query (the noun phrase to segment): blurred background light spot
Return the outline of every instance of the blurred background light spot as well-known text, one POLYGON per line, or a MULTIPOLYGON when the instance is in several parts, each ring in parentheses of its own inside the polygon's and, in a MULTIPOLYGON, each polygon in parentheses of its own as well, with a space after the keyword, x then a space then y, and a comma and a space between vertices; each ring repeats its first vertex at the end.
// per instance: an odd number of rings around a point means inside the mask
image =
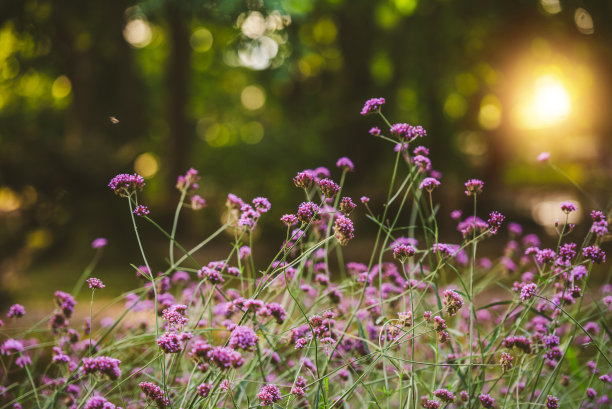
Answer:
POLYGON ((244 124, 240 127, 240 136, 242 141, 247 144, 256 144, 260 142, 263 138, 264 134, 264 127, 260 122, 256 121, 251 121, 244 124))
POLYGON ((550 127, 561 123, 569 116, 571 109, 571 101, 569 93, 562 80, 557 74, 551 73, 546 73, 537 77, 533 84, 531 91, 521 103, 520 112, 520 122, 523 127, 529 129, 534 129, 550 127))
POLYGON ((380 27, 384 29, 388 29, 393 27, 397 25, 400 19, 400 15, 388 5, 384 3, 380 3, 377 7, 374 14, 376 24, 380 27))
POLYGON ((148 22, 142 19, 138 18, 129 21, 126 25, 123 32, 124 39, 131 45, 138 48, 142 48, 147 46, 151 42, 152 38, 152 31, 148 22))
POLYGON ((393 0, 393 2, 396 8, 400 13, 405 15, 408 16, 414 14, 418 5, 418 0, 393 0))
POLYGON ((457 91, 463 95, 468 96, 472 95, 478 90, 479 86, 478 80, 473 74, 469 73, 462 73, 456 76, 455 81, 457 91))
MULTIPOLYGON (((13 56, 6 58, 0 69, 1 75, 3 79, 7 80, 11 79, 15 77, 19 74, 20 66, 19 61, 13 56)), ((1 43, 0 46, 1 48, 1 43)))
POLYGON ((190 40, 190 44, 194 51, 201 53, 207 52, 212 47, 213 43, 213 36, 211 32, 207 29, 202 27, 203 28, 199 28, 192 33, 190 40))
POLYGON ((563 195, 557 195, 559 196, 548 197, 532 204, 531 213, 534 220, 542 226, 548 229, 554 229, 554 225, 558 220, 560 228, 565 221, 566 214, 560 209, 560 204, 564 201, 570 201, 576 204, 579 210, 575 212, 570 213, 568 221, 569 223, 578 224, 581 219, 581 204, 576 198, 563 195))
POLYGON ((540 4, 543 10, 548 13, 551 14, 556 14, 562 11, 562 8, 559 0, 540 0, 540 4))
POLYGON ((488 147, 487 142, 484 135, 480 132, 469 131, 465 131, 460 133, 457 137, 457 146, 461 152, 467 155, 472 156, 480 156, 484 155, 487 151, 488 147))
POLYGON ((271 61, 278 53, 279 47, 277 42, 273 39, 267 36, 261 36, 240 46, 238 50, 238 54, 240 65, 257 70, 262 70, 266 68, 270 65, 271 61))
POLYGON ((48 247, 52 242, 52 234, 48 229, 44 228, 40 228, 29 233, 26 238, 27 246, 33 249, 42 249, 48 247))
POLYGON ((241 93, 240 99, 242 104, 246 109, 251 110, 257 110, 261 108, 265 104, 266 98, 266 94, 264 90, 260 87, 256 85, 249 85, 244 88, 241 93))
POLYGON ((383 52, 378 52, 373 58, 370 65, 370 72, 373 78, 378 85, 384 85, 388 83, 391 79, 393 75, 394 69, 393 64, 391 60, 387 54, 383 52))
POLYGON ((236 142, 236 138, 235 131, 227 125, 219 123, 214 123, 208 127, 205 133, 205 141, 212 147, 222 147, 231 145, 236 142))
POLYGON ((577 27, 581 34, 594 34, 594 25, 592 17, 590 13, 586 10, 582 8, 578 8, 574 14, 574 20, 577 27))
POLYGON ((140 154, 135 160, 134 163, 134 167, 135 171, 141 175, 146 178, 150 178, 156 174, 159 168, 158 161, 154 155, 148 152, 140 154))
POLYGON ((57 99, 64 98, 70 94, 71 90, 71 82, 68 77, 62 75, 57 78, 53 83, 51 90, 52 96, 57 99))
POLYGON ((478 121, 481 127, 486 130, 493 130, 499 127, 502 117, 502 109, 501 104, 499 100, 494 94, 489 94, 484 96, 481 102, 480 110, 478 116, 478 121))
POLYGON ((257 11, 251 11, 248 15, 242 22, 240 26, 242 33, 246 36, 253 39, 257 38, 261 36, 265 33, 266 29, 266 23, 265 19, 261 13, 257 11))
POLYGON ((336 39, 337 33, 337 28, 334 22, 330 19, 325 18, 320 20, 314 25, 313 30, 313 36, 315 40, 319 43, 324 44, 331 44, 336 39))
POLYGON ((14 211, 20 208, 21 204, 21 200, 18 194, 8 187, 0 187, 0 213, 6 213, 14 211))
POLYGON ((466 113, 468 107, 467 102, 463 96, 457 93, 450 93, 446 99, 444 105, 444 113, 449 117, 455 119, 463 117, 466 113))

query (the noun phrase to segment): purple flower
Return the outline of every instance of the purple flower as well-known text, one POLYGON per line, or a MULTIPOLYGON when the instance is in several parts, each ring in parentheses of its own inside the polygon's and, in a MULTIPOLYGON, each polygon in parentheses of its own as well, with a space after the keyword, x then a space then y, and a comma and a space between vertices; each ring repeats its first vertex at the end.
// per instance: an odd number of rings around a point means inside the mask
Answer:
POLYGON ((24 349, 23 343, 20 341, 13 339, 9 338, 4 341, 0 347, 0 353, 3 355, 10 355, 13 353, 18 352, 22 352, 24 349))
POLYGON ((494 407, 495 399, 490 396, 491 395, 485 394, 480 394, 478 397, 481 402, 482 406, 485 408, 492 408, 494 407))
POLYGON ((114 177, 110 182, 108 186, 114 191, 114 193, 120 196, 127 196, 133 192, 142 190, 145 184, 143 177, 135 173, 133 175, 127 174, 120 174, 114 177))
POLYGON ((604 214, 600 211, 591 211, 591 217, 593 221, 593 225, 589 231, 599 236, 605 236, 608 232, 608 225, 607 220, 604 214))
POLYGON ((107 239, 105 238, 97 238, 92 241, 91 246, 93 249, 97 249, 105 247, 107 244, 107 239))
POLYGON ((282 324, 284 321, 286 316, 286 312, 282 305, 281 305, 277 303, 269 303, 264 307, 266 317, 267 316, 273 316, 278 324, 282 324))
POLYGON ((346 216, 347 216, 355 209, 356 205, 355 205, 350 197, 343 197, 340 202, 340 203, 339 207, 341 212, 346 216))
POLYGON ((206 207, 208 205, 207 204, 206 200, 199 195, 193 195, 190 200, 191 206, 193 210, 200 210, 206 207))
POLYGON ((560 206, 561 210, 565 213, 568 214, 572 212, 577 210, 577 208, 575 204, 571 202, 562 202, 560 206))
POLYGON ((500 364, 502 368, 502 371, 506 372, 506 371, 510 370, 513 366, 514 357, 510 354, 506 352, 501 352, 500 364))
POLYGON ((25 307, 20 304, 13 304, 15 305, 11 305, 7 314, 7 317, 10 318, 14 317, 17 318, 23 317, 26 313, 25 307))
POLYGON ((294 225, 298 223, 299 221, 297 217, 293 214, 286 214, 282 216, 280 220, 286 225, 289 227, 294 225))
POLYGON ((321 179, 319 182, 319 186, 321 190, 321 191, 326 198, 334 198, 340 190, 340 186, 336 184, 336 183, 329 179, 325 178, 326 179, 321 179))
POLYGON ((243 200, 239 197, 234 194, 230 193, 227 195, 226 206, 232 209, 236 210, 240 210, 243 205, 245 204, 243 200))
POLYGON ((142 382, 138 385, 147 398, 151 399, 155 402, 159 409, 164 409, 170 405, 169 399, 165 397, 162 389, 158 386, 153 383, 149 382, 142 382))
POLYGON ((425 130, 420 126, 412 126, 408 124, 404 123, 397 123, 392 125, 390 129, 390 133, 397 136, 400 140, 404 140, 410 142, 418 137, 422 137, 421 138, 427 134, 425 130))
POLYGON ((547 248, 545 249, 539 250, 538 249, 535 257, 538 264, 543 264, 554 261, 556 257, 556 253, 551 249, 547 248))
POLYGON ((185 342, 192 338, 192 334, 188 332, 176 333, 178 332, 165 332, 157 341, 157 343, 164 353, 170 354, 173 353, 177 353, 181 351, 185 348, 185 342))
POLYGON ((267 212, 271 209, 271 204, 267 198, 263 197, 256 197, 253 201, 253 205, 258 212, 259 214, 263 214, 267 212))
POLYGON ((592 388, 587 388, 586 394, 588 398, 592 400, 597 396, 597 392, 592 388))
POLYGON ((363 203, 361 204, 366 204, 370 202, 370 198, 366 196, 362 196, 360 199, 360 201, 363 203))
POLYGON ((304 223, 309 223, 314 217, 318 215, 319 211, 319 206, 312 202, 304 202, 298 207, 297 218, 304 223))
POLYGON ((422 397, 421 402, 421 406, 425 409, 439 409, 440 407, 440 403, 439 401, 431 400, 427 399, 427 397, 422 397))
POLYGON ((440 182, 436 179, 431 177, 426 177, 421 183, 419 187, 420 189, 424 189, 428 191, 428 192, 432 192, 435 188, 440 186, 440 182))
POLYGON ((208 382, 210 383, 201 383, 197 388, 197 394, 202 397, 205 398, 207 397, 211 390, 213 385, 212 382, 208 382))
POLYGON ((440 332, 446 329, 448 327, 447 326, 444 319, 442 317, 438 316, 434 316, 433 321, 433 325, 434 329, 436 332, 440 332))
POLYGON ((338 159, 335 166, 345 171, 354 171, 354 165, 352 161, 347 157, 342 157, 338 159))
POLYGON ((234 349, 251 350, 258 344, 259 338, 254 331, 247 327, 243 326, 238 326, 233 329, 228 342, 228 346, 234 349))
POLYGON ((377 127, 373 127, 369 130, 369 134, 373 136, 380 136, 381 134, 381 130, 377 127))
POLYGON ((559 405, 559 399, 556 397, 551 395, 547 395, 547 399, 546 404, 547 409, 558 409, 559 405))
POLYGON ((308 170, 307 170, 300 172, 294 177, 293 181, 296 187, 300 188, 307 189, 311 187, 314 181, 315 177, 312 171, 308 170))
POLYGON ((84 409, 118 409, 116 406, 104 398, 100 396, 94 396, 87 400, 87 401, 84 406, 84 409))
POLYGON ((501 226, 501 225, 505 219, 505 215, 504 217, 500 212, 494 211, 489 215, 488 223, 490 227, 490 230, 491 234, 496 234, 501 226))
POLYGON ((462 298, 459 294, 452 290, 445 290, 443 294, 444 296, 443 304, 447 313, 452 316, 456 314, 462 307, 464 303, 462 298))
POLYGON ((150 214, 150 212, 147 206, 142 205, 138 205, 133 211, 133 212, 135 215, 143 217, 149 214, 150 214))
POLYGON ((484 185, 484 182, 478 179, 469 179, 465 184, 466 189, 464 193, 468 196, 476 195, 482 193, 484 185))
POLYGON ((384 98, 371 98, 366 101, 361 111, 361 115, 367 115, 373 113, 378 112, 382 106, 386 102, 384 98))
POLYGON ((431 170, 431 161, 428 157, 421 155, 417 155, 412 158, 413 163, 416 165, 421 173, 425 173, 431 170))
POLYGON ((334 225, 334 229, 335 235, 341 245, 346 245, 350 240, 354 238, 354 229, 353 222, 346 216, 341 215, 336 218, 334 225))
POLYGON ((20 356, 15 360, 15 363, 18 367, 23 368, 32 364, 32 362, 30 356, 26 354, 24 354, 20 356))
POLYGON ((415 253, 416 255, 416 249, 412 246, 403 244, 399 244, 393 248, 393 257, 403 263, 405 262, 407 258, 414 256, 415 253))
POLYGON ((170 307, 162 311, 162 315, 163 319, 167 321, 173 328, 179 328, 186 324, 186 322, 189 320, 185 317, 187 306, 182 304, 175 304, 170 307))
POLYGON ((253 230, 256 226, 258 220, 261 214, 248 204, 244 204, 240 209, 241 213, 238 222, 238 226, 244 227, 248 230, 253 230))
POLYGON ((185 175, 179 175, 177 178, 176 188, 180 191, 185 191, 194 190, 199 187, 197 182, 200 178, 198 174, 199 173, 195 168, 190 168, 185 175))
POLYGON ((421 155, 428 156, 430 152, 429 149, 423 146, 417 146, 413 151, 414 155, 421 155))
POLYGON ((545 163, 549 161, 550 157, 550 153, 548 152, 541 152, 537 157, 538 162, 545 163))
POLYGON ((606 255, 604 251, 597 246, 589 246, 583 248, 583 256, 591 261, 596 264, 600 264, 605 263, 606 259, 606 255))
POLYGON ((226 370, 230 368, 238 368, 243 365, 244 361, 240 353, 229 347, 213 347, 207 354, 209 360, 222 370, 226 370))
POLYGON ((445 402, 449 403, 454 401, 456 397, 453 393, 446 389, 438 389, 433 392, 434 396, 445 402))
POLYGON ((530 284, 526 284, 521 288, 520 299, 524 302, 528 301, 530 299, 536 294, 537 290, 537 285, 534 283, 528 283, 530 284))
POLYGON ((281 394, 279 389, 276 385, 272 384, 266 384, 260 388, 259 392, 257 395, 261 403, 261 406, 271 406, 275 403, 281 400, 281 394))
POLYGON ((70 318, 74 310, 76 303, 75 299, 69 294, 62 291, 56 291, 54 294, 54 299, 56 304, 62 311, 66 318, 70 318))
POLYGON ((97 278, 92 278, 94 277, 87 279, 88 284, 90 289, 101 289, 105 288, 105 286, 101 280, 97 278))
POLYGON ((101 356, 93 358, 83 358, 83 364, 82 369, 85 374, 90 374, 99 373, 102 375, 106 375, 109 379, 114 380, 118 379, 121 375, 121 371, 118 365, 122 362, 117 359, 105 356, 101 356))

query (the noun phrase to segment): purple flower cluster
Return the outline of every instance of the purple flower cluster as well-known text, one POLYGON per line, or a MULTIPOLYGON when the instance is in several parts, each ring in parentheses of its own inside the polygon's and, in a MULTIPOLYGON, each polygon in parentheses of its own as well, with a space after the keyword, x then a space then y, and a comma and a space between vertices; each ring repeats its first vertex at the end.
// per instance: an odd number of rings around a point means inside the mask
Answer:
POLYGON ((562 202, 560 206, 561 210, 565 213, 568 214, 577 210, 577 206, 574 203, 570 202, 562 202))
POLYGON ((453 393, 446 389, 438 389, 433 392, 434 396, 443 401, 447 403, 453 402, 454 401, 456 397, 453 393))
POLYGON ((464 305, 463 298, 459 294, 452 290, 445 290, 443 294, 444 296, 443 305, 444 303, 445 310, 450 316, 454 316, 464 305))
POLYGON ((110 182, 108 186, 110 188, 114 191, 115 194, 122 196, 127 196, 133 192, 142 190, 145 184, 143 177, 135 173, 133 174, 120 174, 114 177, 110 182))
POLYGON ((138 205, 133 211, 134 214, 138 216, 143 217, 150 214, 150 212, 147 206, 143 205, 138 205))
POLYGON ((259 341, 259 338, 254 331, 247 327, 243 326, 238 326, 233 329, 228 342, 229 347, 234 349, 251 350, 256 346, 259 341))
POLYGON ((600 211, 593 211, 590 213, 593 223, 590 231, 598 236, 605 236, 608 232, 608 226, 607 219, 604 214, 600 211))
POLYGON ((334 229, 335 235, 337 239, 341 245, 346 245, 350 240, 354 238, 354 229, 353 222, 347 216, 341 215, 336 218, 334 225, 334 229))
POLYGON ((378 112, 382 106, 386 103, 385 98, 371 98, 366 101, 361 111, 361 115, 367 115, 373 113, 378 112))
POLYGON ((244 361, 240 353, 229 347, 215 347, 209 350, 207 354, 210 361, 217 366, 220 370, 226 370, 230 368, 238 368, 243 365, 244 361))
POLYGON ((116 406, 104 398, 99 396, 94 396, 87 400, 87 401, 84 406, 84 409, 121 409, 116 406))
POLYGON ((6 317, 10 318, 18 318, 23 317, 26 313, 25 307, 20 304, 14 304, 9 307, 9 310, 6 317))
POLYGON ((318 215, 319 211, 319 206, 312 202, 304 202, 299 205, 297 215, 298 219, 304 223, 309 223, 312 219, 318 215))
POLYGON ((200 178, 199 173, 196 169, 190 168, 185 175, 180 175, 177 177, 176 188, 180 191, 184 191, 197 190, 199 186, 198 186, 197 182, 198 182, 200 178))
POLYGON ((406 123, 396 123, 391 126, 390 131, 391 134, 396 136, 400 141, 410 142, 419 137, 423 137, 427 135, 426 131, 420 126, 412 126, 406 123))
POLYGON ((299 172, 294 178, 293 181, 296 187, 306 189, 308 189, 313 185, 315 178, 312 172, 308 170, 307 170, 299 172))
POLYGON ((90 289, 101 289, 105 288, 105 286, 101 280, 97 278, 92 278, 94 277, 87 279, 88 284, 90 289))
POLYGON ((118 365, 122 362, 117 359, 105 356, 101 356, 93 358, 83 358, 83 362, 82 369, 85 374, 90 374, 99 373, 103 375, 106 375, 109 379, 114 380, 118 379, 121 375, 121 371, 118 365))
POLYGON ((340 190, 340 186, 338 185, 330 179, 324 178, 319 181, 319 187, 324 197, 329 198, 333 198, 337 195, 340 190))
POLYGON ((397 244, 393 249, 393 257, 403 263, 410 257, 414 256, 416 254, 416 250, 413 246, 402 244, 397 244))
POLYGON ((347 157, 342 157, 337 160, 336 165, 336 166, 344 171, 354 171, 354 165, 352 161, 347 157))
POLYGON ((440 182, 436 179, 432 177, 428 177, 424 179, 423 180, 418 188, 423 189, 424 189, 428 191, 428 192, 432 192, 435 188, 440 186, 440 182))
POLYGON ((492 408, 494 407, 495 399, 490 396, 491 395, 485 394, 480 394, 478 397, 481 403, 484 408, 492 408))
POLYGON ((342 213, 346 216, 347 216, 355 209, 356 205, 355 205, 350 197, 343 197, 340 202, 339 208, 341 212, 342 213))
POLYGON ((211 383, 213 382, 206 383, 202 382, 197 388, 197 394, 202 397, 205 398, 207 397, 212 389, 213 384, 211 383))
POLYGON ((260 399, 261 406, 271 406, 275 403, 281 400, 281 396, 279 388, 273 384, 266 384, 260 388, 259 392, 256 396, 260 399))
POLYGON ((185 343, 192 338, 193 335, 189 332, 165 332, 157 341, 157 345, 161 348, 163 352, 168 354, 177 353, 181 352, 185 347, 185 343))
POLYGON ((500 212, 494 211, 489 215, 488 223, 490 227, 490 230, 491 234, 496 234, 501 226, 501 225, 505 219, 505 215, 504 217, 500 212))
POLYGON ((482 193, 484 186, 484 182, 478 179, 469 179, 465 184, 466 189, 464 193, 468 196, 474 196, 482 193))
POLYGON ((583 250, 583 256, 591 261, 592 263, 599 264, 605 263, 606 259, 606 255, 604 251, 599 247, 594 245, 592 246, 585 247, 581 250, 583 250))
POLYGON ((162 311, 162 315, 163 319, 167 321, 171 328, 179 329, 189 320, 185 317, 187 306, 182 304, 175 304, 162 311))
POLYGON ((520 297, 521 301, 525 302, 532 298, 536 293, 537 291, 537 285, 534 283, 528 283, 530 284, 526 284, 521 288, 520 297))
POLYGON ((159 409, 164 409, 170 406, 170 402, 168 398, 164 394, 163 390, 158 386, 151 382, 142 382, 138 385, 147 398, 152 400, 155 402, 159 409))
POLYGON ((10 355, 14 353, 18 353, 23 351, 24 350, 24 346, 22 342, 11 338, 9 338, 4 341, 0 347, 0 354, 5 355, 10 355))

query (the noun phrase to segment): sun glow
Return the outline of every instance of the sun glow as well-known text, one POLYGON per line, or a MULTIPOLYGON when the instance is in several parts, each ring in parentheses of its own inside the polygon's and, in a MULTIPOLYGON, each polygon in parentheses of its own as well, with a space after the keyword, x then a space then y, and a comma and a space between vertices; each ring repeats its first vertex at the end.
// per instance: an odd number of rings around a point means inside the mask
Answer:
POLYGON ((520 112, 520 122, 523 127, 534 129, 551 127, 562 123, 570 115, 572 106, 570 94, 563 82, 556 74, 541 74, 534 82, 530 92, 526 93, 525 99, 521 105, 520 112))

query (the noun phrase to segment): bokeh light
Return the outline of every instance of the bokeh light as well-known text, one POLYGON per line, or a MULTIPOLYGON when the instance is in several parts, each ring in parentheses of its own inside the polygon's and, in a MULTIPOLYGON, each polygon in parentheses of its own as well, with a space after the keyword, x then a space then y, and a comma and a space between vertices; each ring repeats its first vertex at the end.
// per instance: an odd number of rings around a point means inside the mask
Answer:
POLYGON ((150 44, 152 37, 152 31, 148 22, 140 18, 136 18, 129 21, 126 25, 123 32, 124 39, 131 45, 138 48, 143 48, 150 44))
POLYGON ((263 107, 265 103, 266 99, 266 94, 264 90, 260 86, 254 85, 249 85, 244 88, 241 93, 240 99, 243 106, 248 110, 257 110, 263 107))
POLYGON ((158 161, 154 155, 149 152, 141 154, 135 159, 134 163, 134 167, 135 171, 144 177, 149 178, 153 176, 157 173, 159 168, 158 161))

